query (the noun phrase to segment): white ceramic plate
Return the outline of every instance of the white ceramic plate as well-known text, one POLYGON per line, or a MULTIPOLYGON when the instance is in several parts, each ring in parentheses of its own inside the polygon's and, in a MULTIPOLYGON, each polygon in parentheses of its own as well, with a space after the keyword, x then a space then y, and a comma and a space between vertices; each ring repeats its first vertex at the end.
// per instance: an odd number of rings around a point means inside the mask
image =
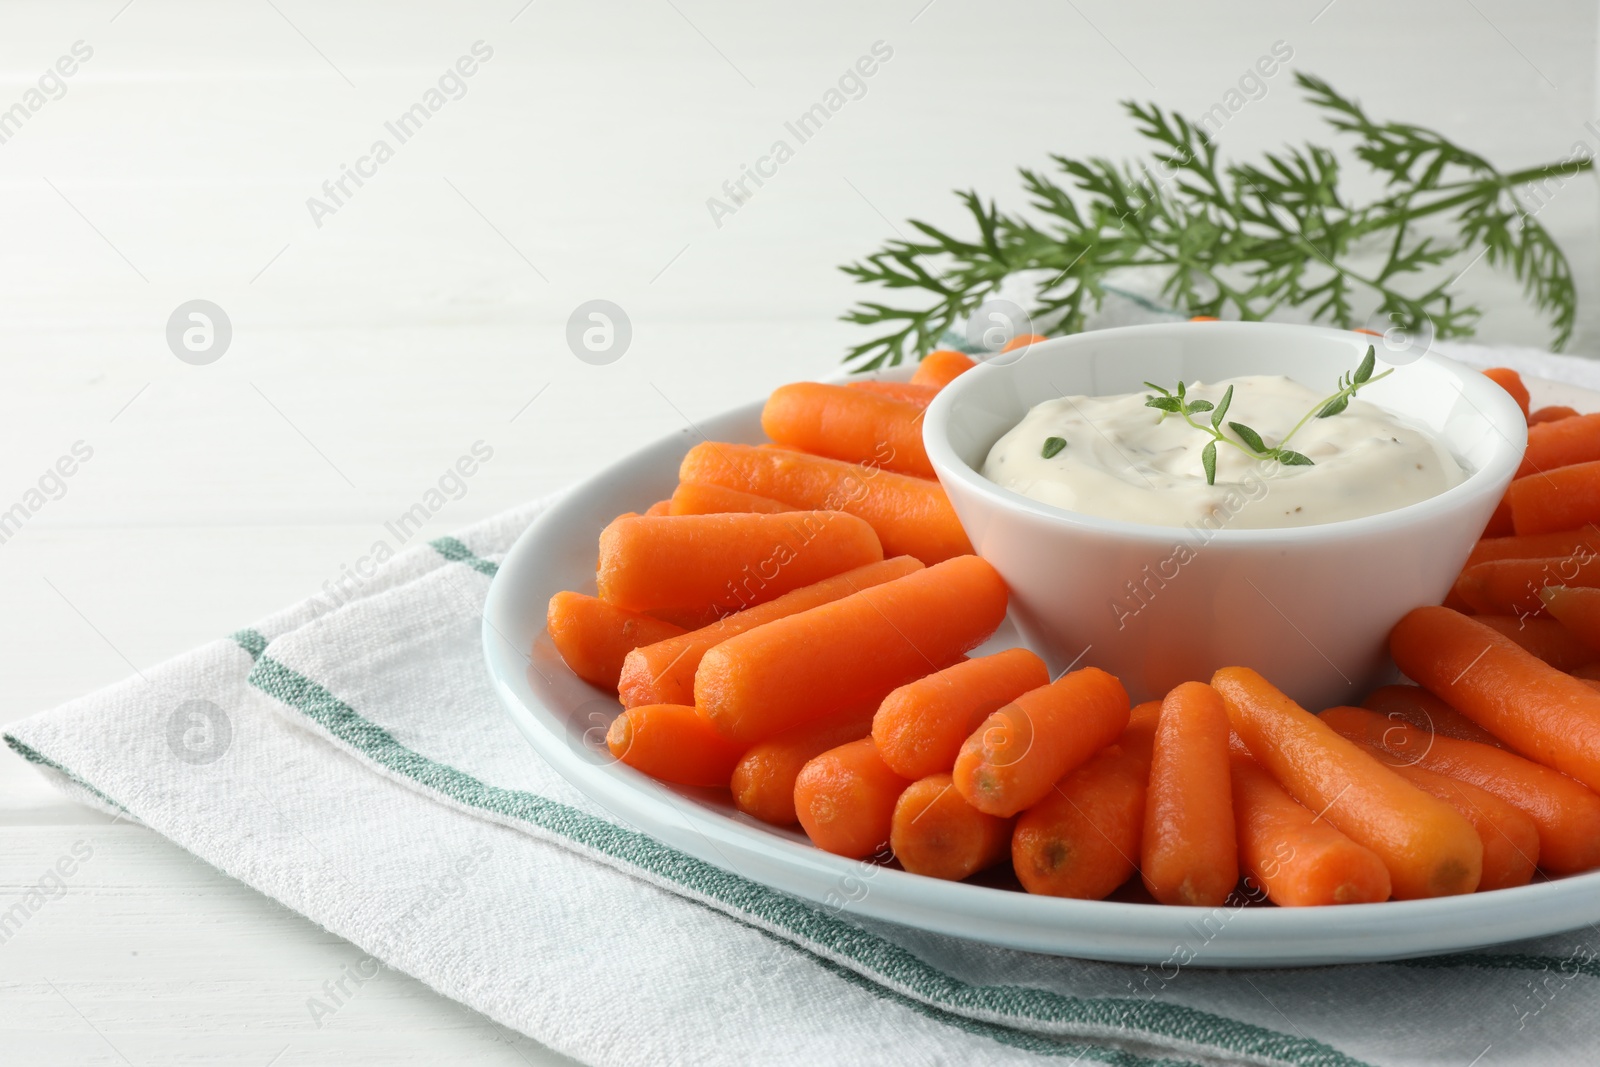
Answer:
MULTIPOLYGON (((602 737, 619 704, 569 673, 545 633, 546 602, 559 589, 593 592, 597 534, 619 512, 642 509, 671 493, 681 456, 700 439, 760 443, 759 402, 753 402, 655 443, 571 490, 521 535, 502 563, 487 598, 483 642, 491 678, 512 719, 540 755, 583 792, 617 817, 692 857, 827 908, 944 934, 1037 952, 1158 965, 1182 951, 1199 967, 1294 966, 1401 958, 1455 951, 1571 929, 1600 920, 1600 872, 1494 892, 1433 900, 1308 909, 1261 907, 1206 909, 1043 897, 992 886, 941 881, 833 856, 811 847, 799 830, 780 831, 736 812, 726 792, 667 786, 611 759, 602 737)), ((1600 411, 1600 394, 1542 381, 1535 386, 1535 401, 1600 411)), ((997 648, 1019 643, 1009 624, 987 646, 997 648)))

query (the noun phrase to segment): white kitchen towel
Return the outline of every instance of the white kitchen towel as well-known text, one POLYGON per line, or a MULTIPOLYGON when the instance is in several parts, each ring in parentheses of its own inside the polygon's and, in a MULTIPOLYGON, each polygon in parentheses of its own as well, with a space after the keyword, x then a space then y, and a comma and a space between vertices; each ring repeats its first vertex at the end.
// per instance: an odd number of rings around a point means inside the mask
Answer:
MULTIPOLYGON (((394 557, 377 572, 92 695, 15 724, 6 741, 79 797, 138 819, 206 861, 346 938, 386 964, 577 1059, 599 1064, 1257 1063, 1294 1065, 1580 1063, 1600 1058, 1600 932, 1592 928, 1480 952, 1392 964, 1261 971, 1111 965, 998 949, 852 917, 797 900, 668 849, 591 804, 535 757, 497 704, 479 654, 480 610, 498 559, 541 508, 533 505, 394 557)), ((1550 377, 1595 382, 1593 363, 1456 347, 1470 362, 1522 365, 1550 377)), ((308 998, 305 1042, 338 1023, 338 991, 308 998)), ((862 868, 861 890, 870 893, 871 867, 862 868)))

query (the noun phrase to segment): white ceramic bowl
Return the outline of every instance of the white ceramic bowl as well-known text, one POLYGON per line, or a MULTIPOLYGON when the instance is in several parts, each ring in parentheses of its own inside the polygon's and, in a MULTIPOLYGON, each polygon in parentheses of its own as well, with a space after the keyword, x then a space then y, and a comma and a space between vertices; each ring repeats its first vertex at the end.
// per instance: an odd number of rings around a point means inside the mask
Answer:
POLYGON ((1220 529, 1203 541, 1197 531, 1116 520, 1058 509, 999 487, 978 473, 992 445, 1036 403, 1065 395, 1110 395, 1144 390, 1142 382, 1207 381, 1248 374, 1280 374, 1329 393, 1339 375, 1356 366, 1374 337, 1339 330, 1267 323, 1204 322, 1138 326, 1079 334, 1032 345, 1012 363, 980 365, 945 388, 927 410, 923 434, 930 459, 978 553, 994 565, 1012 588, 1012 614, 1027 641, 1059 670, 1081 660, 1120 675, 1135 699, 1153 699, 1184 680, 1206 680, 1222 665, 1256 668, 1300 703, 1313 709, 1354 702, 1389 673, 1384 641, 1392 625, 1411 607, 1441 602, 1513 475, 1526 442, 1526 423, 1511 397, 1480 373, 1430 353, 1396 367, 1393 374, 1362 389, 1359 396, 1435 433, 1470 473, 1462 483, 1431 499, 1370 517, 1282 530, 1220 529), (1193 556, 1178 566, 1180 544, 1193 556))

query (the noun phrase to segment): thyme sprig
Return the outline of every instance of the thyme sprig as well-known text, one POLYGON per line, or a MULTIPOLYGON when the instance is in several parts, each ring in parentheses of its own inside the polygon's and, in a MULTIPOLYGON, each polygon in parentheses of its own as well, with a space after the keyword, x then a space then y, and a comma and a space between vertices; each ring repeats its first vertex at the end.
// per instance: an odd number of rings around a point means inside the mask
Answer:
POLYGON ((1411 333, 1430 331, 1439 339, 1472 335, 1482 310, 1452 293, 1449 267, 1482 258, 1520 281, 1530 302, 1549 317, 1558 350, 1574 330, 1577 297, 1568 261, 1536 217, 1539 206, 1568 179, 1595 166, 1587 155, 1506 173, 1426 127, 1373 119, 1356 102, 1315 77, 1296 73, 1296 82, 1335 133, 1354 138, 1353 154, 1379 179, 1380 192, 1366 203, 1348 199, 1338 157, 1327 147, 1310 144, 1266 154, 1256 163, 1222 161, 1210 136, 1195 123, 1153 105, 1125 102, 1137 130, 1151 145, 1150 156, 1133 164, 1052 155, 1055 174, 1023 167, 1020 173, 1033 213, 1004 212, 972 191, 957 193, 975 232, 969 237, 912 219, 913 238, 889 241, 881 250, 840 268, 858 282, 925 298, 908 307, 863 300, 842 318, 886 331, 850 348, 845 361, 864 371, 923 355, 1017 271, 1046 270, 1051 275, 1027 313, 1059 321, 1051 333, 1076 333, 1103 301, 1112 272, 1140 267, 1158 272, 1162 298, 1183 314, 1260 320, 1285 307, 1307 307, 1315 319, 1350 328, 1376 303, 1373 318, 1411 333), (1372 270, 1359 254, 1381 247, 1382 263, 1372 270), (1421 233, 1422 223, 1436 218, 1447 223, 1446 232, 1421 233))
POLYGON ((1176 414, 1190 426, 1207 434, 1212 438, 1203 449, 1201 458, 1208 485, 1215 485, 1218 444, 1228 445, 1259 461, 1274 461, 1287 466, 1315 465, 1310 458, 1287 447, 1290 440, 1313 418, 1329 418, 1344 412, 1361 387, 1392 374, 1393 367, 1375 376, 1375 346, 1370 346, 1356 369, 1340 376, 1338 392, 1317 402, 1275 446, 1269 446, 1255 429, 1238 421, 1226 423, 1238 439, 1228 437, 1221 428, 1233 398, 1234 386, 1230 384, 1216 405, 1204 399, 1188 399, 1186 384, 1180 380, 1173 391, 1147 381, 1142 383, 1155 392, 1145 398, 1145 405, 1167 414, 1176 414), (1211 412, 1207 424, 1197 423, 1191 416, 1211 412))

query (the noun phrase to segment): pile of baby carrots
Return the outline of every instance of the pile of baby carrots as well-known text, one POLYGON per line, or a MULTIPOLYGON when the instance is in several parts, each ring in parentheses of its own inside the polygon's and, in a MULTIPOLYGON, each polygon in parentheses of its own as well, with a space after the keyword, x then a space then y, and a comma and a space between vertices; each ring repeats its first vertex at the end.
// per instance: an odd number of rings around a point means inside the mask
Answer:
MULTIPOLYGON (((1119 679, 1091 665, 1051 679, 1044 661, 1022 647, 969 658, 1005 619, 1007 586, 971 548, 921 448, 921 414, 938 390, 974 364, 959 352, 931 352, 909 383, 793 384, 774 391, 762 414, 767 446, 706 442, 689 450, 671 498, 614 520, 600 533, 595 596, 562 591, 549 602, 548 633, 569 668, 622 704, 605 740, 618 761, 669 783, 728 790, 739 811, 774 826, 800 826, 818 848, 849 858, 884 860, 921 875, 958 880, 1009 867, 1024 890, 1066 897, 1140 899, 1199 907, 1254 900, 1292 906, 1413 899, 1491 890, 1600 866, 1600 565, 1600 415, 1533 413, 1527 471, 1506 496, 1514 531, 1480 541, 1447 606, 1416 608, 1393 629, 1390 652, 1413 684, 1381 687, 1359 706, 1308 712, 1252 670, 1231 666, 1135 708, 1119 679), (1554 497, 1526 486, 1555 458, 1593 467, 1595 511, 1558 530, 1554 497), (1484 566, 1520 573, 1582 553, 1573 579, 1510 595, 1512 578, 1484 566)), ((1497 370, 1495 378, 1527 406, 1520 379, 1497 370)))

